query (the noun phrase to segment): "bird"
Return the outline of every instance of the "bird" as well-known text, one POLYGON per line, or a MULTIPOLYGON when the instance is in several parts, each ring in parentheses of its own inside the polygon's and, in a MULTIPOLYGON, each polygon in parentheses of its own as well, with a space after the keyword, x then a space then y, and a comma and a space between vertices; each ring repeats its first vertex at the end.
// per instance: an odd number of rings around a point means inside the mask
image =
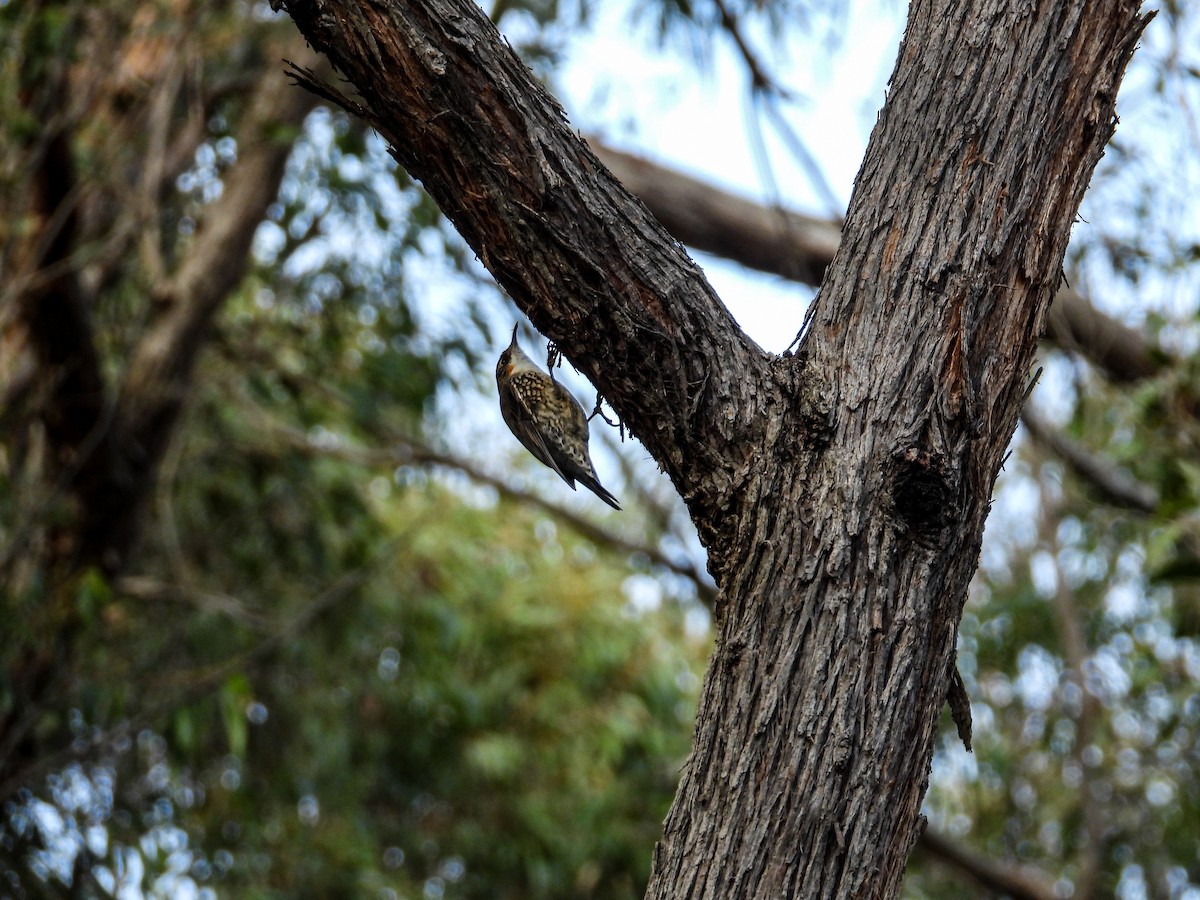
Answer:
POLYGON ((576 481, 585 486, 613 509, 622 510, 617 499, 600 484, 588 451, 589 425, 583 408, 569 391, 536 365, 522 350, 517 342, 518 326, 514 326, 511 343, 501 354, 495 367, 502 417, 516 438, 538 460, 553 470, 575 491, 576 481))

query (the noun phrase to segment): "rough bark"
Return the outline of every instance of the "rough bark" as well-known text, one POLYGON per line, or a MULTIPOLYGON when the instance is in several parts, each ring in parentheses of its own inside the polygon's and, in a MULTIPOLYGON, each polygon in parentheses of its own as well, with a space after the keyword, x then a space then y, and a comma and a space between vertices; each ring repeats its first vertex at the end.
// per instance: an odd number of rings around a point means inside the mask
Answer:
POLYGON ((360 92, 364 104, 346 103, 369 118, 525 312, 597 386, 671 477, 689 506, 720 588, 717 642, 701 698, 695 743, 656 853, 648 897, 891 897, 915 840, 938 717, 952 669, 957 622, 975 564, 994 480, 1025 394, 1033 349, 1057 285, 1069 228, 1085 186, 1113 128, 1116 87, 1144 23, 1133 0, 1069 0, 1053 4, 928 0, 914 3, 887 102, 873 134, 839 246, 797 356, 767 357, 742 335, 684 253, 569 130, 561 112, 469 0, 358 4, 351 0, 292 0, 287 8, 306 36, 360 92))
MULTIPOLYGON (((814 286, 819 285, 841 239, 841 223, 780 208, 767 207, 641 157, 618 151, 592 139, 591 145, 602 162, 636 195, 677 239, 692 248, 726 258, 753 269, 814 286)), ((1066 286, 1059 289, 1047 319, 1045 337, 1065 350, 1078 353, 1114 383, 1128 383, 1158 375, 1170 358, 1138 331, 1104 313, 1076 291, 1066 286)))

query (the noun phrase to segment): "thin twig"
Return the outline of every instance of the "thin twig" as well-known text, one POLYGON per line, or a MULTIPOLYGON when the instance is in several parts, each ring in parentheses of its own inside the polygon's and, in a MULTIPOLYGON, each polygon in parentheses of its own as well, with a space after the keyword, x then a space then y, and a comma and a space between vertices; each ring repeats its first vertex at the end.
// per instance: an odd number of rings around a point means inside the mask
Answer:
POLYGON ((749 45, 742 32, 739 20, 728 8, 723 0, 713 0, 720 14, 720 25, 730 36, 743 59, 751 77, 751 89, 757 92, 770 92, 787 99, 791 95, 770 76, 749 45))
POLYGON ((633 541, 600 526, 586 518, 548 501, 534 493, 517 488, 505 481, 484 471, 471 462, 436 450, 411 437, 393 433, 388 436, 393 443, 390 448, 372 449, 335 445, 315 444, 300 430, 281 424, 268 425, 273 433, 287 441, 292 448, 315 455, 330 456, 369 466, 436 465, 454 469, 466 475, 474 481, 494 489, 507 499, 538 507, 567 525, 578 534, 595 543, 622 553, 643 555, 652 563, 683 577, 692 582, 701 601, 711 608, 715 602, 717 592, 715 586, 692 565, 675 561, 654 546, 633 541))
POLYGON ((1160 503, 1158 493, 1152 486, 1141 482, 1106 458, 1093 453, 1046 423, 1027 407, 1021 414, 1021 421, 1032 438, 1064 461, 1070 469, 1094 487, 1110 504, 1148 514, 1154 513, 1160 503))
POLYGON ((1054 900, 1057 896, 1053 882, 1044 874, 1030 867, 1015 863, 997 861, 959 844, 931 829, 927 829, 920 838, 918 846, 940 861, 967 875, 974 881, 988 890, 1018 900, 1054 900))

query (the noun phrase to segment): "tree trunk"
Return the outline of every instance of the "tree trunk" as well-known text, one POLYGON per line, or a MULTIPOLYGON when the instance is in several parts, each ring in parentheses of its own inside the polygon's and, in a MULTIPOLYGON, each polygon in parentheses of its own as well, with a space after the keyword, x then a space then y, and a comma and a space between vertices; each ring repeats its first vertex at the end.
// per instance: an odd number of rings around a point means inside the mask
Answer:
POLYGON ((1077 205, 1113 127, 1116 88, 1145 21, 1133 0, 1071 0, 1039 4, 945 0, 914 1, 886 106, 872 136, 840 243, 796 355, 766 355, 741 333, 690 260, 569 129, 560 110, 469 0, 360 4, 347 0, 292 0, 287 8, 307 38, 356 86, 366 105, 342 101, 377 127, 522 309, 598 387, 671 478, 690 508, 719 586, 717 641, 702 695, 694 746, 656 854, 648 897, 889 897, 897 895, 905 860, 917 837, 938 718, 952 672, 957 623, 977 557, 994 480, 1027 389, 1033 349, 1060 278, 1061 260, 1077 205))

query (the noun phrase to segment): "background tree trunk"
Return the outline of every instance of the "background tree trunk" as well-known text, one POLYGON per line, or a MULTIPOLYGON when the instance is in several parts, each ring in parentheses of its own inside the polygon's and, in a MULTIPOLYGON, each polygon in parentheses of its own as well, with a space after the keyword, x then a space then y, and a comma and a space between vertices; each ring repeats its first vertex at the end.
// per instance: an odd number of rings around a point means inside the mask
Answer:
MULTIPOLYGON (((140 338, 129 347, 127 367, 113 385, 105 375, 91 317, 99 292, 132 264, 141 211, 129 197, 159 196, 188 163, 205 134, 199 129, 179 128, 167 113, 148 123, 127 112, 117 88, 90 112, 133 143, 131 133, 158 130, 155 151, 141 155, 116 199, 81 177, 72 155, 72 139, 94 122, 84 120, 85 104, 63 101, 99 84, 99 76, 76 61, 87 55, 88 30, 79 18, 62 17, 69 26, 55 32, 58 17, 45 12, 47 33, 60 42, 48 72, 32 49, 23 59, 21 102, 25 112, 47 122, 46 132, 24 149, 35 190, 11 221, 27 216, 33 227, 14 244, 13 265, 3 288, 13 301, 12 326, 0 351, 0 372, 25 368, 29 375, 14 380, 10 398, 32 394, 45 431, 45 463, 39 472, 39 503, 55 514, 25 522, 1 555, 22 562, 10 592, 30 599, 31 629, 12 644, 20 650, 8 674, 12 703, 0 711, 0 793, 11 789, 37 760, 27 741, 38 721, 63 693, 81 617, 77 595, 82 577, 93 568, 110 577, 122 572, 139 537, 144 507, 192 386, 194 365, 216 311, 237 287, 245 271, 254 233, 278 191, 295 133, 317 100, 295 89, 279 69, 267 69, 247 92, 249 111, 237 135, 241 155, 224 173, 222 195, 203 210, 194 238, 169 270, 160 258, 157 282, 143 289, 155 298, 140 338)), ((158 94, 157 110, 171 112, 184 89, 177 72, 166 65, 145 78, 158 94)), ((155 61, 171 60, 171 29, 162 23, 148 49, 132 34, 128 56, 155 61)), ((322 59, 306 52, 305 61, 322 68, 322 59)))
MULTIPOLYGON (((636 195, 675 237, 689 247, 716 255, 756 270, 815 286, 819 285, 840 244, 842 222, 765 206, 722 190, 689 175, 611 148, 592 138, 591 144, 601 161, 636 195)), ((1077 352, 1115 383, 1132 383, 1161 373, 1171 356, 1141 332, 1104 313, 1065 283, 1058 291, 1047 318, 1045 337, 1065 350, 1077 352)))
POLYGON ((1072 218, 1112 128, 1119 80, 1145 22, 1133 0, 1028 4, 931 0, 913 3, 888 101, 874 131, 840 243, 796 357, 765 355, 741 333, 685 254, 570 131, 559 110, 472 3, 461 0, 361 5, 344 0, 287 4, 302 32, 359 89, 365 105, 341 101, 375 124, 521 308, 596 385, 670 476, 693 515, 720 589, 717 642, 702 696, 694 748, 657 852, 648 897, 885 897, 897 894, 905 860, 920 831, 919 813, 967 586, 975 567, 993 483, 1026 392, 1032 352, 1054 294, 1072 218))

